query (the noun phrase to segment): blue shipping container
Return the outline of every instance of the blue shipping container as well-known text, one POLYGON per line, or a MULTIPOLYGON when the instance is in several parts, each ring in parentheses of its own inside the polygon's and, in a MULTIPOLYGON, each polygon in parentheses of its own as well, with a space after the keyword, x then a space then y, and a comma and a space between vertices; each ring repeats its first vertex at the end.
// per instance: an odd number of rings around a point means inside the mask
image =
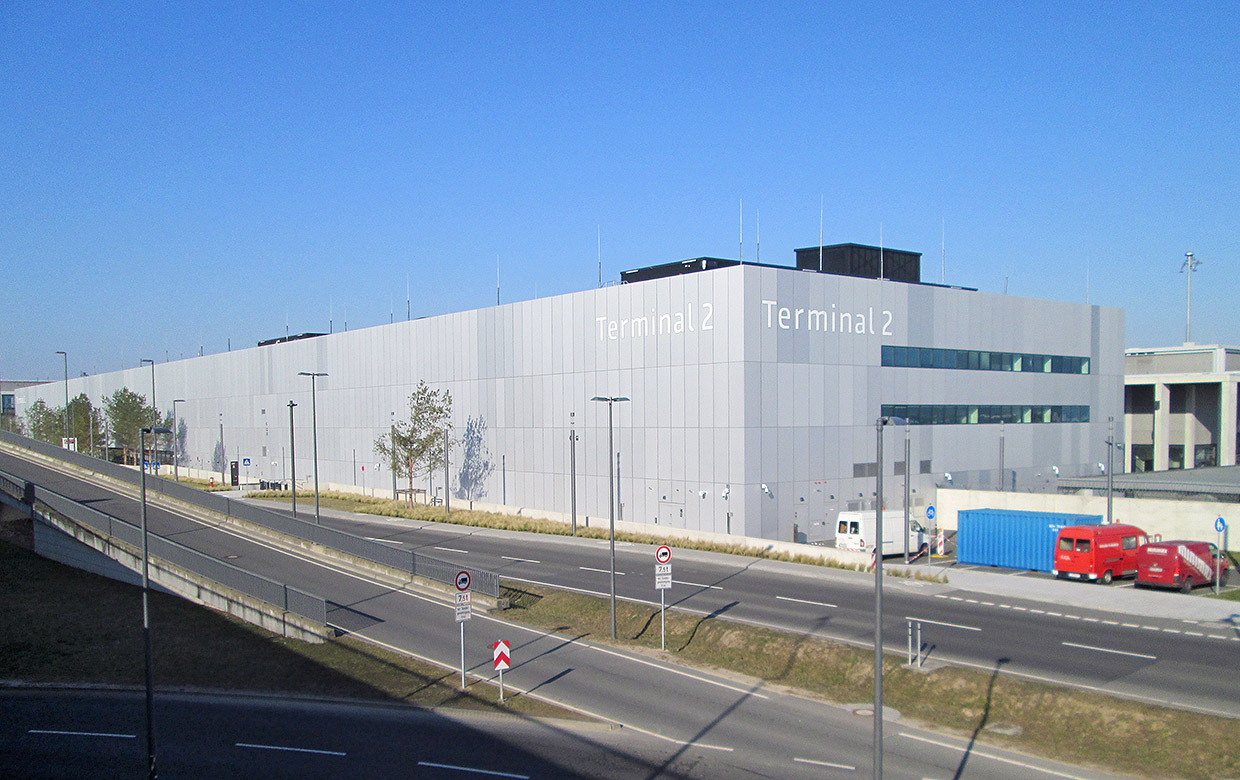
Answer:
POLYGON ((960 563, 1049 572, 1053 570, 1054 546, 1059 530, 1067 526, 1098 525, 1102 523, 1102 515, 1093 515, 996 509, 961 510, 958 514, 957 539, 957 558, 960 563))

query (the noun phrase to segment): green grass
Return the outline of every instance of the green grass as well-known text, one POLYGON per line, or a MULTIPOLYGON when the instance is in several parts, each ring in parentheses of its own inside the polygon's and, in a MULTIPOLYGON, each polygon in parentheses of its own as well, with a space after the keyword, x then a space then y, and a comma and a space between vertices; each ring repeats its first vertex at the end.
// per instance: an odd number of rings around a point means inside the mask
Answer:
MULTIPOLYGON (((989 743, 1080 765, 1101 767, 1156 778, 1240 778, 1240 721, 1162 708, 1085 691, 1030 682, 996 673, 947 666, 928 673, 903 668, 904 657, 887 655, 884 665, 884 702, 910 718, 969 737, 976 734, 989 743), (1012 737, 983 730, 986 726, 1019 727, 1021 734, 1012 737)), ((873 652, 869 650, 794 634, 671 611, 667 613, 667 655, 680 662, 725 670, 776 685, 787 686, 836 703, 872 702, 873 652)), ((507 618, 610 644, 610 603, 605 599, 535 587, 505 588, 513 606, 507 618)), ((660 637, 659 610, 627 602, 617 603, 618 644, 658 650, 660 637)))
MULTIPOLYGON (((459 688, 459 672, 426 664, 346 636, 319 645, 286 639, 228 616, 165 594, 153 593, 150 602, 156 686, 164 688, 240 691, 406 703, 423 707, 446 707, 513 712, 539 716, 577 717, 563 709, 510 691, 503 705, 497 704, 498 688, 472 680, 464 693, 459 688)), ((52 562, 8 541, 0 541, 0 674, 0 679, 39 683, 141 686, 144 680, 140 589, 52 562)))

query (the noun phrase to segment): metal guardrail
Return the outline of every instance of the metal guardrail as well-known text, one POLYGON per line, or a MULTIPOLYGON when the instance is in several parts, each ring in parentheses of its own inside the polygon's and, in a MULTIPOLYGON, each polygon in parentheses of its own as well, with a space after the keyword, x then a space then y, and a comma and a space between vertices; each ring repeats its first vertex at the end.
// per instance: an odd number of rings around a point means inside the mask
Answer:
MULTIPOLYGON (((285 584, 243 569, 154 534, 148 533, 148 547, 150 555, 284 610, 327 625, 326 601, 322 598, 285 584)), ((142 543, 140 527, 72 500, 46 488, 34 486, 33 493, 37 512, 41 504, 45 513, 52 513, 74 523, 87 527, 108 538, 120 541, 135 548, 140 548, 142 543)), ((11 475, 0 471, 0 489, 19 499, 23 498, 26 483, 20 483, 11 475)))
MULTIPOLYGON (((288 536, 314 543, 437 582, 454 585, 460 565, 410 550, 405 550, 230 499, 219 494, 199 490, 162 478, 147 478, 147 492, 158 494, 266 528, 288 536)), ((133 469, 7 432, 0 432, 0 440, 138 487, 141 474, 133 469)), ((499 598, 500 592, 498 572, 471 569, 471 589, 479 594, 499 598)))

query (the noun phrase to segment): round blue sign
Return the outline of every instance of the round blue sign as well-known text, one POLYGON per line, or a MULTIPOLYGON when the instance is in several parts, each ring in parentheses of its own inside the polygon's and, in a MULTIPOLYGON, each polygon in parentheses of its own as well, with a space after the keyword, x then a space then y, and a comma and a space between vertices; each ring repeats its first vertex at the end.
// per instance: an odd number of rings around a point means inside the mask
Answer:
POLYGON ((1226 521, 1221 516, 1216 519, 1215 524, 1215 528, 1217 532, 1221 533, 1225 531, 1226 527, 1226 521))
POLYGON ((936 511, 934 505, 928 505, 925 512, 926 518, 929 520, 933 520, 936 515, 936 511))

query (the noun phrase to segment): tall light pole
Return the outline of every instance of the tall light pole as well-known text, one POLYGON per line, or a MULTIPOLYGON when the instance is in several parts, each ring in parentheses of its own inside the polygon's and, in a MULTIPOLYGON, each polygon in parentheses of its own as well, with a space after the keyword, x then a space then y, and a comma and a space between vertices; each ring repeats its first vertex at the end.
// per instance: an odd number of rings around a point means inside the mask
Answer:
POLYGON ((904 563, 908 564, 910 560, 908 541, 910 533, 910 482, 911 462, 910 427, 907 421, 904 426, 904 459, 905 463, 904 486, 904 563))
POLYGON ((316 381, 318 377, 325 377, 329 374, 322 372, 299 372, 299 376, 310 376, 312 384, 312 428, 315 494, 315 514, 316 524, 321 524, 320 511, 319 484, 319 468, 317 458, 317 420, 316 397, 316 381))
POLYGON ((615 403, 631 401, 626 397, 609 397, 595 396, 590 400, 597 402, 606 402, 608 406, 608 428, 609 432, 608 441, 609 486, 610 566, 610 593, 611 635, 614 640, 617 636, 616 617, 616 576, 615 553, 615 476, 613 455, 615 454, 614 439, 613 408, 615 403))
POLYGON ((292 500, 292 509, 293 517, 297 518, 296 495, 295 460, 295 439, 294 416, 294 408, 298 405, 291 400, 288 402, 290 426, 290 454, 291 474, 290 489, 292 500))
POLYGON ((186 399, 174 399, 172 403, 173 417, 173 455, 174 475, 175 481, 179 482, 179 447, 180 441, 177 411, 176 405, 179 403, 184 403, 186 399))
POLYGON ((1192 275, 1200 264, 1200 261, 1195 259, 1193 252, 1185 252, 1185 260, 1181 268, 1181 273, 1187 273, 1187 298, 1186 321, 1186 332, 1185 343, 1191 343, 1191 283, 1192 275))
MULTIPOLYGON (((153 659, 150 624, 149 595, 149 571, 148 532, 145 469, 141 473, 141 521, 143 632, 144 641, 146 740, 148 759, 148 777, 152 780, 157 777, 156 753, 153 718, 153 659)), ((145 460, 146 434, 172 433, 167 428, 145 427, 140 430, 140 456, 145 460)))
POLYGON ((1113 523, 1113 454, 1117 444, 1114 437, 1114 417, 1109 415, 1108 420, 1107 455, 1107 460, 1106 471, 1107 469, 1106 520, 1107 524, 1113 523))
POLYGON ((876 421, 877 452, 876 517, 876 542, 874 550, 875 590, 874 661, 873 747, 874 751, 874 779, 882 779, 882 743, 883 725, 882 718, 883 696, 882 605, 883 539, 884 535, 883 520, 883 432, 886 425, 907 425, 908 421, 902 418, 880 416, 876 421))
POLYGON ((391 447, 392 456, 391 459, 392 485, 393 501, 398 500, 397 485, 396 448, 396 433, 394 416, 396 412, 392 411, 390 414, 390 436, 389 443, 391 447))
POLYGON ((151 367, 151 385, 152 389, 151 396, 151 407, 155 412, 158 423, 158 415, 155 392, 155 361, 152 359, 141 359, 140 363, 143 364, 149 363, 151 367))
POLYGON ((445 479, 445 520, 450 519, 450 487, 449 464, 449 454, 450 443, 449 428, 445 425, 444 432, 444 457, 445 479))
POLYGON ((68 385, 67 362, 67 351, 56 351, 56 354, 61 354, 64 358, 64 383, 65 405, 63 415, 63 427, 64 433, 63 435, 66 440, 65 445, 69 437, 69 396, 68 385))

